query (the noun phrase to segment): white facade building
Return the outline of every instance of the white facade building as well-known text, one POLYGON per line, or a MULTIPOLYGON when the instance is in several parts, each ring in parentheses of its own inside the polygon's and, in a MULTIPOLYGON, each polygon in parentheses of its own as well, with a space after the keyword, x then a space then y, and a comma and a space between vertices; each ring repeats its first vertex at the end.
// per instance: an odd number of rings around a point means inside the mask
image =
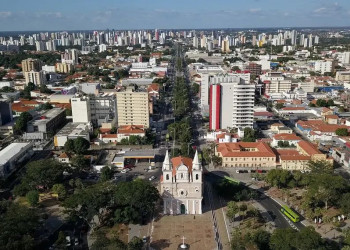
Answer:
POLYGON ((332 72, 334 71, 334 67, 335 67, 334 61, 330 60, 326 60, 328 61, 316 61, 315 64, 315 71, 320 72, 322 74, 326 73, 327 72, 332 72))
POLYGON ((197 151, 193 159, 181 156, 170 159, 167 150, 162 169, 161 188, 161 193, 163 200, 163 204, 164 214, 202 214, 203 185, 202 172, 202 167, 199 160, 197 151))

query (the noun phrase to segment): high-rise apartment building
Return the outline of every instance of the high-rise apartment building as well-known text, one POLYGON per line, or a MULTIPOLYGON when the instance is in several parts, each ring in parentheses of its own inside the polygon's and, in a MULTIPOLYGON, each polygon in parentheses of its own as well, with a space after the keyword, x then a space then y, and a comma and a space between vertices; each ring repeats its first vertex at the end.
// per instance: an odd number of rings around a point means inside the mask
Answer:
POLYGON ((147 92, 141 92, 135 91, 135 89, 131 87, 127 87, 126 91, 116 92, 117 100, 117 106, 118 124, 119 126, 126 125, 142 125, 146 128, 150 127, 149 126, 149 100, 147 92))
POLYGON ((226 78, 221 83, 213 84, 210 88, 210 105, 209 109, 210 113, 210 129, 242 128, 249 127, 253 127, 254 113, 255 84, 246 83, 241 77, 229 77, 231 78, 226 78))
POLYGON ((34 84, 39 86, 43 84, 46 84, 46 74, 45 76, 44 71, 37 71, 39 72, 34 71, 30 71, 28 72, 24 72, 25 82, 27 85, 30 82, 34 83, 34 84))
POLYGON ((41 60, 37 59, 27 58, 29 59, 22 60, 22 71, 25 72, 34 71, 38 71, 42 70, 43 62, 41 60))

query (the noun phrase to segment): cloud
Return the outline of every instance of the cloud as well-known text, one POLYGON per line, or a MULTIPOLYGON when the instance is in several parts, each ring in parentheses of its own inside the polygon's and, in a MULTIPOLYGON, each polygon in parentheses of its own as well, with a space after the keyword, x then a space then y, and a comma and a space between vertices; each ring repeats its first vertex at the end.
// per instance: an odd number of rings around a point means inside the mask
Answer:
POLYGON ((253 9, 249 9, 248 12, 252 13, 256 13, 261 12, 261 9, 259 8, 251 8, 253 9))
POLYGON ((35 17, 40 18, 62 18, 62 16, 63 16, 61 12, 36 12, 35 15, 35 17))
POLYGON ((12 16, 12 12, 8 11, 3 11, 1 12, 0 13, 0 18, 7 18, 12 16))
POLYGON ((325 11, 327 9, 325 7, 321 7, 321 8, 316 9, 312 12, 317 13, 321 13, 325 11))

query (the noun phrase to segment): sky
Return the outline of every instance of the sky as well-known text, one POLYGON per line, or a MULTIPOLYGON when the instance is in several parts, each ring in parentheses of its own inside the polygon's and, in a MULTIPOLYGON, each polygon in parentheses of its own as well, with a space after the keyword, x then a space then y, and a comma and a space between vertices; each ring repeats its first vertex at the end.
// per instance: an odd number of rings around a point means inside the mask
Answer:
POLYGON ((0 19, 0 31, 25 31, 48 30, 82 30, 109 29, 172 29, 217 28, 253 28, 276 27, 315 27, 350 26, 350 0, 340 0, 336 1, 328 0, 35 0, 31 1, 25 0, 1 0, 0 19))

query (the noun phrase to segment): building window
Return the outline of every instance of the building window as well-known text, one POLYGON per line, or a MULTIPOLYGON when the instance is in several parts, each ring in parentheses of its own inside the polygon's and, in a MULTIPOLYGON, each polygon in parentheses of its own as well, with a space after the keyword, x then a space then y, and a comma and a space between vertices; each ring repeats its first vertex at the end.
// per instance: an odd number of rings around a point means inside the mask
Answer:
POLYGON ((197 173, 196 175, 196 180, 200 179, 199 178, 199 175, 197 173))
POLYGON ((169 180, 169 174, 166 175, 166 180, 169 180))
POLYGON ((181 173, 180 178, 183 179, 183 173, 181 173))

